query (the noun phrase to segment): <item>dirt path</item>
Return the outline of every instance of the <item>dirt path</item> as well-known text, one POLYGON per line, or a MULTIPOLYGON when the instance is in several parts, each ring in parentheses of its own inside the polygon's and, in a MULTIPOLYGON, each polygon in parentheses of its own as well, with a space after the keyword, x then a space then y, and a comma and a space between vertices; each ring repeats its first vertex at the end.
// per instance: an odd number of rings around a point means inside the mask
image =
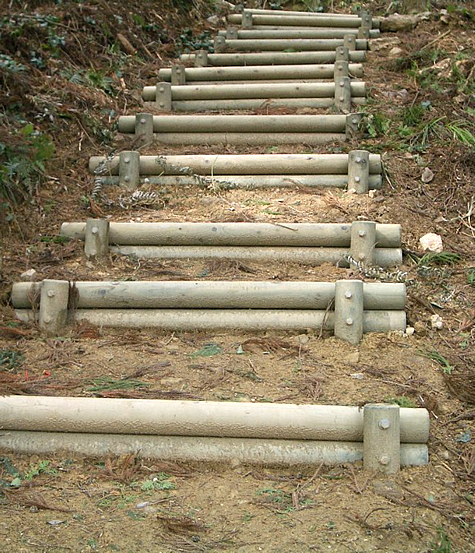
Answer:
MULTIPOLYGON (((19 205, 4 232, 0 384, 2 393, 15 393, 101 397, 123 397, 359 405, 370 402, 394 401, 404 406, 425 406, 431 413, 430 465, 403 469, 396 477, 382 478, 365 473, 360 466, 265 469, 233 463, 229 466, 179 465, 133 458, 87 460, 60 454, 49 457, 4 454, 0 461, 0 551, 105 551, 142 552, 211 551, 421 552, 474 551, 475 451, 473 445, 475 380, 473 362, 473 231, 469 214, 473 191, 473 145, 456 140, 447 125, 465 119, 473 126, 473 50, 475 43, 474 21, 455 11, 445 24, 438 13, 414 31, 375 39, 364 70, 372 91, 370 136, 363 141, 324 147, 228 147, 224 153, 347 151, 357 146, 385 154, 389 182, 373 197, 361 197, 341 191, 290 190, 228 191, 214 192, 191 187, 166 189, 163 208, 129 210, 81 201, 92 189, 92 179, 83 171, 88 155, 104 152, 89 128, 80 138, 83 150, 78 152, 78 137, 68 134, 36 202, 28 208, 19 205), (361 218, 402 225, 405 250, 419 251, 418 239, 429 231, 442 235, 446 249, 461 256, 457 264, 418 267, 406 257, 404 268, 416 282, 408 291, 408 321, 417 331, 410 337, 400 333, 367 335, 357 348, 314 333, 165 333, 148 330, 122 331, 81 326, 58 339, 42 339, 36 328, 16 324, 7 300, 10 286, 25 269, 35 268, 38 279, 104 280, 118 278, 162 280, 173 279, 232 280, 332 280, 360 276, 354 271, 334 267, 204 261, 138 261, 115 256, 98 265, 84 260, 81 243, 58 243, 60 223, 99 214, 95 209, 117 221, 214 221, 349 222, 361 218), (430 316, 440 314, 445 325, 441 332, 431 329, 430 316), (426 166, 435 174, 430 182, 422 184, 421 175, 426 166), (424 51, 422 47, 449 30, 445 37, 424 51)), ((115 109, 130 113, 139 108, 137 89, 153 80, 153 65, 142 64, 124 85, 120 107, 102 93, 89 89, 83 105, 95 103, 95 111, 115 109)), ((216 148, 163 148, 162 153, 216 153, 216 148)), ((117 135, 113 146, 125 149, 131 144, 117 135)), ((120 192, 109 190, 106 197, 116 199, 120 192)), ((125 17, 124 6, 113 7, 125 17)), ((141 153, 157 154, 156 147, 141 153)))

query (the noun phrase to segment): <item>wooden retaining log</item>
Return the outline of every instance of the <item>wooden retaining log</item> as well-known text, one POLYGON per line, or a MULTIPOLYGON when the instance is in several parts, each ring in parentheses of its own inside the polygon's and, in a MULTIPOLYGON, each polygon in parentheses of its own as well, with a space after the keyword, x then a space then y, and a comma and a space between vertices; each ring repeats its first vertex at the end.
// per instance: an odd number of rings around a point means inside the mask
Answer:
MULTIPOLYGON (((330 64, 314 65, 310 64, 298 65, 293 65, 254 66, 208 67, 191 67, 183 68, 186 83, 192 83, 210 81, 246 81, 285 80, 285 81, 297 79, 301 80, 314 79, 334 79, 335 69, 335 64, 330 64)), ((363 68, 362 64, 355 64, 351 63, 348 69, 351 76, 360 79, 363 75, 363 68)), ((172 68, 163 68, 158 71, 158 76, 161 81, 170 82, 171 80, 172 68)))
MULTIPOLYGON (((354 259, 362 260, 361 251, 368 252, 366 262, 382 267, 396 266, 402 263, 402 251, 400 247, 400 229, 398 225, 384 226, 373 224, 374 232, 371 238, 366 239, 366 248, 362 250, 358 233, 353 232, 352 226, 356 225, 358 229, 365 228, 365 222, 358 222, 351 225, 313 224, 276 225, 255 223, 248 224, 240 223, 114 223, 110 235, 104 237, 104 249, 111 247, 112 254, 132 255, 139 258, 163 258, 176 259, 207 258, 264 261, 277 261, 294 262, 315 265, 327 262, 343 267, 349 266, 346 256, 351 255, 354 259)), ((87 226, 99 225, 100 220, 90 220, 86 223, 62 223, 61 232, 64 237, 86 240, 86 256, 90 257, 87 252, 88 236, 86 232, 87 226)))
MULTIPOLYGON (((238 461, 242 463, 269 466, 327 465, 340 465, 363 460, 364 442, 344 442, 299 440, 266 440, 247 438, 222 438, 161 436, 126 434, 109 434, 9 431, 0 434, 0 450, 19 454, 36 455, 52 455, 56 453, 63 452, 96 458, 101 457, 129 455, 166 461, 181 462, 229 463, 238 461)), ((425 465, 429 462, 427 444, 404 444, 400 446, 400 466, 414 466, 425 465)))
MULTIPOLYGON (((266 65, 294 65, 317 64, 333 64, 336 60, 336 52, 332 51, 285 52, 237 53, 207 53, 205 58, 202 50, 194 53, 180 55, 180 60, 185 63, 190 62, 196 64, 201 57, 200 67, 211 66, 243 66, 266 65)), ((366 52, 362 50, 358 51, 354 50, 348 53, 350 63, 361 63, 366 61, 366 52)))
MULTIPOLYGON (((340 175, 284 175, 280 176, 272 175, 232 175, 228 176, 218 175, 203 178, 199 175, 168 175, 141 177, 136 181, 136 187, 144 185, 169 186, 196 186, 204 188, 215 186, 222 190, 272 188, 296 188, 300 187, 311 188, 334 188, 347 189, 349 181, 348 176, 340 175)), ((378 190, 382 188, 382 175, 368 175, 368 190, 378 190)), ((120 185, 120 176, 107 176, 100 179, 104 185, 120 185)))
MULTIPOLYGON (((136 310, 145 309, 249 309, 325 310, 335 297, 336 284, 331 282, 202 281, 77 281, 75 285, 75 308, 80 309, 111 309, 132 308, 136 310)), ((363 308, 368 311, 377 310, 395 311, 405 309, 406 293, 405 285, 401 283, 363 283, 363 308)), ((33 306, 32 301, 43 288, 42 282, 14 283, 12 290, 12 304, 14 308, 27 309, 33 306)), ((43 281, 47 287, 50 281, 43 281)))
MULTIPOLYGON (((243 27, 254 28, 254 26, 266 26, 273 25, 283 27, 289 26, 300 27, 317 27, 340 28, 360 28, 365 21, 362 17, 341 16, 336 17, 325 14, 307 14, 291 15, 289 14, 257 13, 246 9, 242 14, 228 14, 227 19, 228 23, 235 25, 243 25, 243 27), (243 17, 248 19, 249 15, 251 20, 250 24, 245 25, 243 17)), ((372 25, 372 17, 371 19, 371 27, 372 25)))
POLYGON ((147 128, 148 132, 140 134, 143 143, 156 142, 168 144, 206 144, 210 145, 221 144, 283 144, 296 143, 313 145, 335 140, 343 140, 357 132, 362 114, 338 115, 196 115, 191 116, 183 115, 150 116, 146 114, 139 114, 135 116, 120 116, 118 124, 120 133, 137 133, 140 123, 150 118, 151 123, 147 128))
MULTIPOLYGON (((340 39, 347 35, 353 35, 358 38, 359 33, 358 29, 345 28, 337 29, 329 29, 301 28, 261 26, 258 28, 254 27, 251 29, 238 29, 228 28, 228 30, 222 30, 218 32, 218 36, 223 36, 229 39, 322 39, 340 39)), ((368 32, 368 38, 376 38, 380 36, 379 28, 368 32)))
MULTIPOLYGON (((204 155, 191 154, 187 155, 139 156, 140 175, 155 175, 163 173, 170 175, 181 175, 184 168, 189 168, 194 174, 205 175, 284 175, 288 174, 297 175, 347 175, 349 168, 349 154, 218 154, 204 155)), ((382 173, 382 163, 380 154, 369 154, 369 173, 374 175, 382 173)), ((114 156, 107 165, 109 175, 119 175, 119 156, 114 156)), ((89 170, 93 172, 106 161, 104 156, 91 156, 89 163, 89 170)))
MULTIPOLYGON (((17 395, 0 397, 0 418, 3 430, 14 430, 52 432, 88 432, 102 434, 127 434, 245 438, 363 442, 365 425, 369 421, 361 407, 353 406, 277 404, 267 403, 132 399, 36 396, 17 395)), ((404 443, 428 443, 430 422, 428 410, 420 408, 403 408, 378 404, 382 411, 381 419, 387 417, 383 409, 388 407, 398 411, 400 423, 399 439, 404 443)))
MULTIPOLYGON (((216 36, 214 43, 215 52, 229 51, 242 52, 287 51, 285 50, 296 51, 334 51, 337 47, 345 44, 343 39, 233 39, 227 39, 221 36, 216 36)), ((368 40, 357 38, 353 49, 360 50, 368 50, 368 40)))

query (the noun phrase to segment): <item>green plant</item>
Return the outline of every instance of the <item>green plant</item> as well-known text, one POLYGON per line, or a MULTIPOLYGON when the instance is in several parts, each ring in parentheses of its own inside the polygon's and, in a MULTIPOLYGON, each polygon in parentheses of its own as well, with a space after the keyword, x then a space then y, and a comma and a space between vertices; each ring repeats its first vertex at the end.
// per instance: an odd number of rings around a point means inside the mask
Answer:
POLYGON ((475 125, 469 121, 465 120, 457 120, 446 124, 447 130, 452 134, 452 138, 457 141, 471 148, 475 148, 475 125))
POLYGON ((386 403, 395 404, 399 405, 400 407, 407 408, 416 408, 417 404, 411 399, 405 396, 401 396, 397 397, 384 399, 386 403))
POLYGON ((36 465, 30 465, 30 470, 24 474, 24 480, 31 481, 35 477, 41 474, 56 475, 58 470, 50 467, 51 462, 48 460, 42 460, 36 465))
POLYGON ((423 356, 436 362, 443 368, 443 372, 447 374, 452 374, 453 368, 447 359, 444 358, 438 351, 434 350, 430 350, 422 353, 423 356))
POLYGON ((156 477, 150 480, 146 480, 141 484, 140 489, 143 491, 165 491, 172 490, 176 489, 176 485, 168 479, 171 477, 167 473, 158 473, 156 477))
POLYGON ((467 284, 475 284, 475 267, 471 267, 467 269, 466 277, 467 281, 467 284))
POLYGON ((18 143, 10 145, 0 142, 0 196, 14 203, 29 198, 34 195, 43 179, 45 170, 45 162, 53 157, 54 147, 49 136, 35 131, 32 124, 28 124, 16 134, 18 143))
POLYGON ((438 528, 437 533, 437 541, 432 543, 431 544, 430 553, 452 553, 453 551, 451 543, 449 538, 445 531, 441 528, 438 528))
POLYGON ((23 357, 20 353, 13 350, 2 348, 0 351, 0 370, 4 370, 9 371, 16 369, 23 361, 23 357))
POLYGON ((181 53, 183 51, 188 52, 201 49, 206 50, 211 53, 213 53, 214 49, 212 36, 210 31, 205 31, 194 37, 191 29, 186 29, 178 38, 178 48, 181 53))
POLYGON ((424 266, 449 265, 451 266, 460 261, 461 258, 459 254, 455 253, 447 252, 434 253, 430 252, 423 255, 423 256, 416 260, 417 266, 424 266))

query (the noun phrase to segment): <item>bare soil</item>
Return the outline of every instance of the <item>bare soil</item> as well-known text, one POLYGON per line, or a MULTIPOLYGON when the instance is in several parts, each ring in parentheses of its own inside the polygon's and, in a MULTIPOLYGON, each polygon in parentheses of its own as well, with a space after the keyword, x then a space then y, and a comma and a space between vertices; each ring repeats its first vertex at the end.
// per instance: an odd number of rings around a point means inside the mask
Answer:
MULTIPOLYGON (((47 458, 3 453, 0 462, 0 552, 116 551, 131 552, 221 551, 450 552, 475 552, 475 451, 472 437, 475 431, 474 310, 475 286, 468 278, 475 263, 471 214, 474 190, 474 150, 440 130, 430 135, 426 148, 410 150, 398 131, 405 109, 429 102, 424 122, 443 116, 448 121, 473 118, 474 94, 432 68, 444 55, 455 62, 463 51, 473 64, 463 68, 466 81, 473 80, 474 22, 457 11, 441 21, 439 11, 412 31, 375 40, 364 71, 373 96, 367 111, 389 123, 372 137, 349 144, 331 144, 316 151, 346 151, 356 146, 383 153, 389 182, 371 198, 336 190, 282 189, 251 191, 169 187, 159 207, 123 209, 106 201, 118 198, 120 191, 109 188, 98 202, 88 202, 94 180, 86 171, 88 156, 129 148, 131 142, 116 134, 104 139, 97 128, 112 128, 118 115, 140 111, 139 92, 174 55, 179 34, 188 26, 196 33, 217 28, 204 23, 205 5, 187 13, 168 2, 148 6, 123 2, 38 4, 34 12, 55 14, 68 29, 66 40, 72 45, 47 67, 4 77, 9 102, 16 93, 19 109, 0 120, 1 141, 14 140, 18 114, 52 136, 56 150, 37 193, 28 201, 2 207, 3 256, 0 316, 0 351, 22 355, 17 361, 0 365, 0 393, 17 394, 363 405, 369 402, 396 401, 405 406, 424 406, 431 412, 430 465, 404 469, 394 478, 365 473, 361 466, 280 468, 165 463, 132 456, 115 459, 84 459, 60 453, 47 458), (112 255, 101 264, 85 261, 81 242, 56 243, 62 221, 83 221, 90 216, 107 215, 114 221, 208 221, 349 222, 359 219, 402 224, 405 251, 420 253, 419 238, 430 231, 441 234, 446 250, 460 255, 458 263, 421 269, 406 255, 404 268, 414 283, 408 286, 407 322, 417 330, 411 337, 401 333, 367 335, 357 348, 314 332, 223 333, 213 332, 173 333, 104 329, 82 324, 56 339, 44 339, 33 325, 17 324, 9 300, 11 286, 26 269, 35 268, 38 278, 162 280, 322 280, 365 277, 355 270, 324 266, 173 260, 140 261, 112 255), (86 41, 91 18, 102 24, 117 13, 122 19, 114 33, 123 31, 139 56, 124 55, 120 73, 108 71, 115 59, 101 42, 103 31, 86 41), (111 79, 116 94, 69 81, 54 65, 101 68, 111 79), (133 20, 129 10, 168 29, 168 42, 154 43, 150 32, 133 20), (410 68, 414 60, 434 73, 435 88, 424 84, 410 68), (436 313, 443 318, 443 330, 432 330, 429 318, 436 313), (436 53, 436 62, 416 57, 423 47, 436 53), (431 183, 420 179, 425 166, 435 174, 431 183), (40 102, 56 115, 38 117, 40 102), (396 46, 402 50, 396 57, 389 52, 396 46), (11 485, 18 472, 22 484, 11 485)), ((290 147, 166 148, 146 150, 142 153, 210 153, 307 152, 316 150, 303 145, 290 147)), ((37 46, 37 36, 24 35, 14 47, 6 41, 1 49, 12 54, 37 46)), ((21 12, 4 4, 7 15, 21 12)), ((18 59, 27 64, 28 53, 18 59)))

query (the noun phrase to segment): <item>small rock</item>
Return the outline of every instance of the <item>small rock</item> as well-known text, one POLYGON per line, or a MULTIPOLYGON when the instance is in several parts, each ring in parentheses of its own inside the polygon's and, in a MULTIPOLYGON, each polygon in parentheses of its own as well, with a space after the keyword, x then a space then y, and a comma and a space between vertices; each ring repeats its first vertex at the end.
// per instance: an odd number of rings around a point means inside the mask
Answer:
POLYGON ((358 351, 357 351, 349 354, 342 358, 342 361, 349 364, 356 364, 358 363, 360 359, 360 355, 358 351))
POLYGON ((432 329, 438 330, 442 329, 444 325, 443 320, 439 315, 435 314, 431 316, 430 320, 432 329))
POLYGON ((57 526, 61 524, 63 524, 66 522, 63 520, 50 520, 46 523, 52 526, 57 526))
POLYGON ((214 25, 216 25, 219 23, 220 19, 217 15, 212 15, 206 19, 207 21, 208 22, 214 25))
POLYGON ((298 336, 298 342, 302 345, 306 345, 309 341, 309 337, 305 334, 302 334, 298 336))
POLYGON ((23 281, 35 281, 37 276, 37 272, 36 270, 32 268, 24 272, 20 275, 20 279, 23 281))
POLYGON ((137 507, 135 508, 142 509, 146 507, 150 504, 150 503, 146 501, 144 502, 139 503, 135 506, 137 507))
POLYGON ((397 47, 393 47, 389 52, 389 56, 392 57, 401 57, 404 51, 400 48, 396 46, 397 47))
POLYGON ((349 377, 356 379, 360 379, 360 380, 364 378, 364 374, 362 373, 353 373, 349 375, 351 376, 349 377))
POLYGON ((417 334, 421 336, 425 336, 427 333, 426 324, 421 321, 419 321, 414 324, 414 330, 416 333, 417 334))
POLYGON ((419 242, 422 247, 424 251, 428 251, 437 253, 441 253, 443 250, 443 245, 441 236, 437 234, 433 233, 428 233, 420 238, 419 242))
POLYGON ((413 336, 415 332, 415 328, 413 327, 408 326, 406 329, 406 335, 409 336, 413 336))
POLYGON ((441 457, 445 460, 450 460, 451 456, 449 451, 448 450, 444 450, 441 454, 441 457))
POLYGON ((387 499, 400 500, 403 498, 403 493, 399 486, 395 482, 391 481, 375 481, 373 485, 374 493, 377 495, 387 498, 387 499))
POLYGON ((426 167, 423 172, 421 176, 421 179, 423 183, 430 183, 434 178, 434 174, 432 170, 428 167, 426 167))
POLYGON ((374 198, 376 194, 376 190, 372 189, 374 190, 369 190, 368 195, 370 198, 374 198))

